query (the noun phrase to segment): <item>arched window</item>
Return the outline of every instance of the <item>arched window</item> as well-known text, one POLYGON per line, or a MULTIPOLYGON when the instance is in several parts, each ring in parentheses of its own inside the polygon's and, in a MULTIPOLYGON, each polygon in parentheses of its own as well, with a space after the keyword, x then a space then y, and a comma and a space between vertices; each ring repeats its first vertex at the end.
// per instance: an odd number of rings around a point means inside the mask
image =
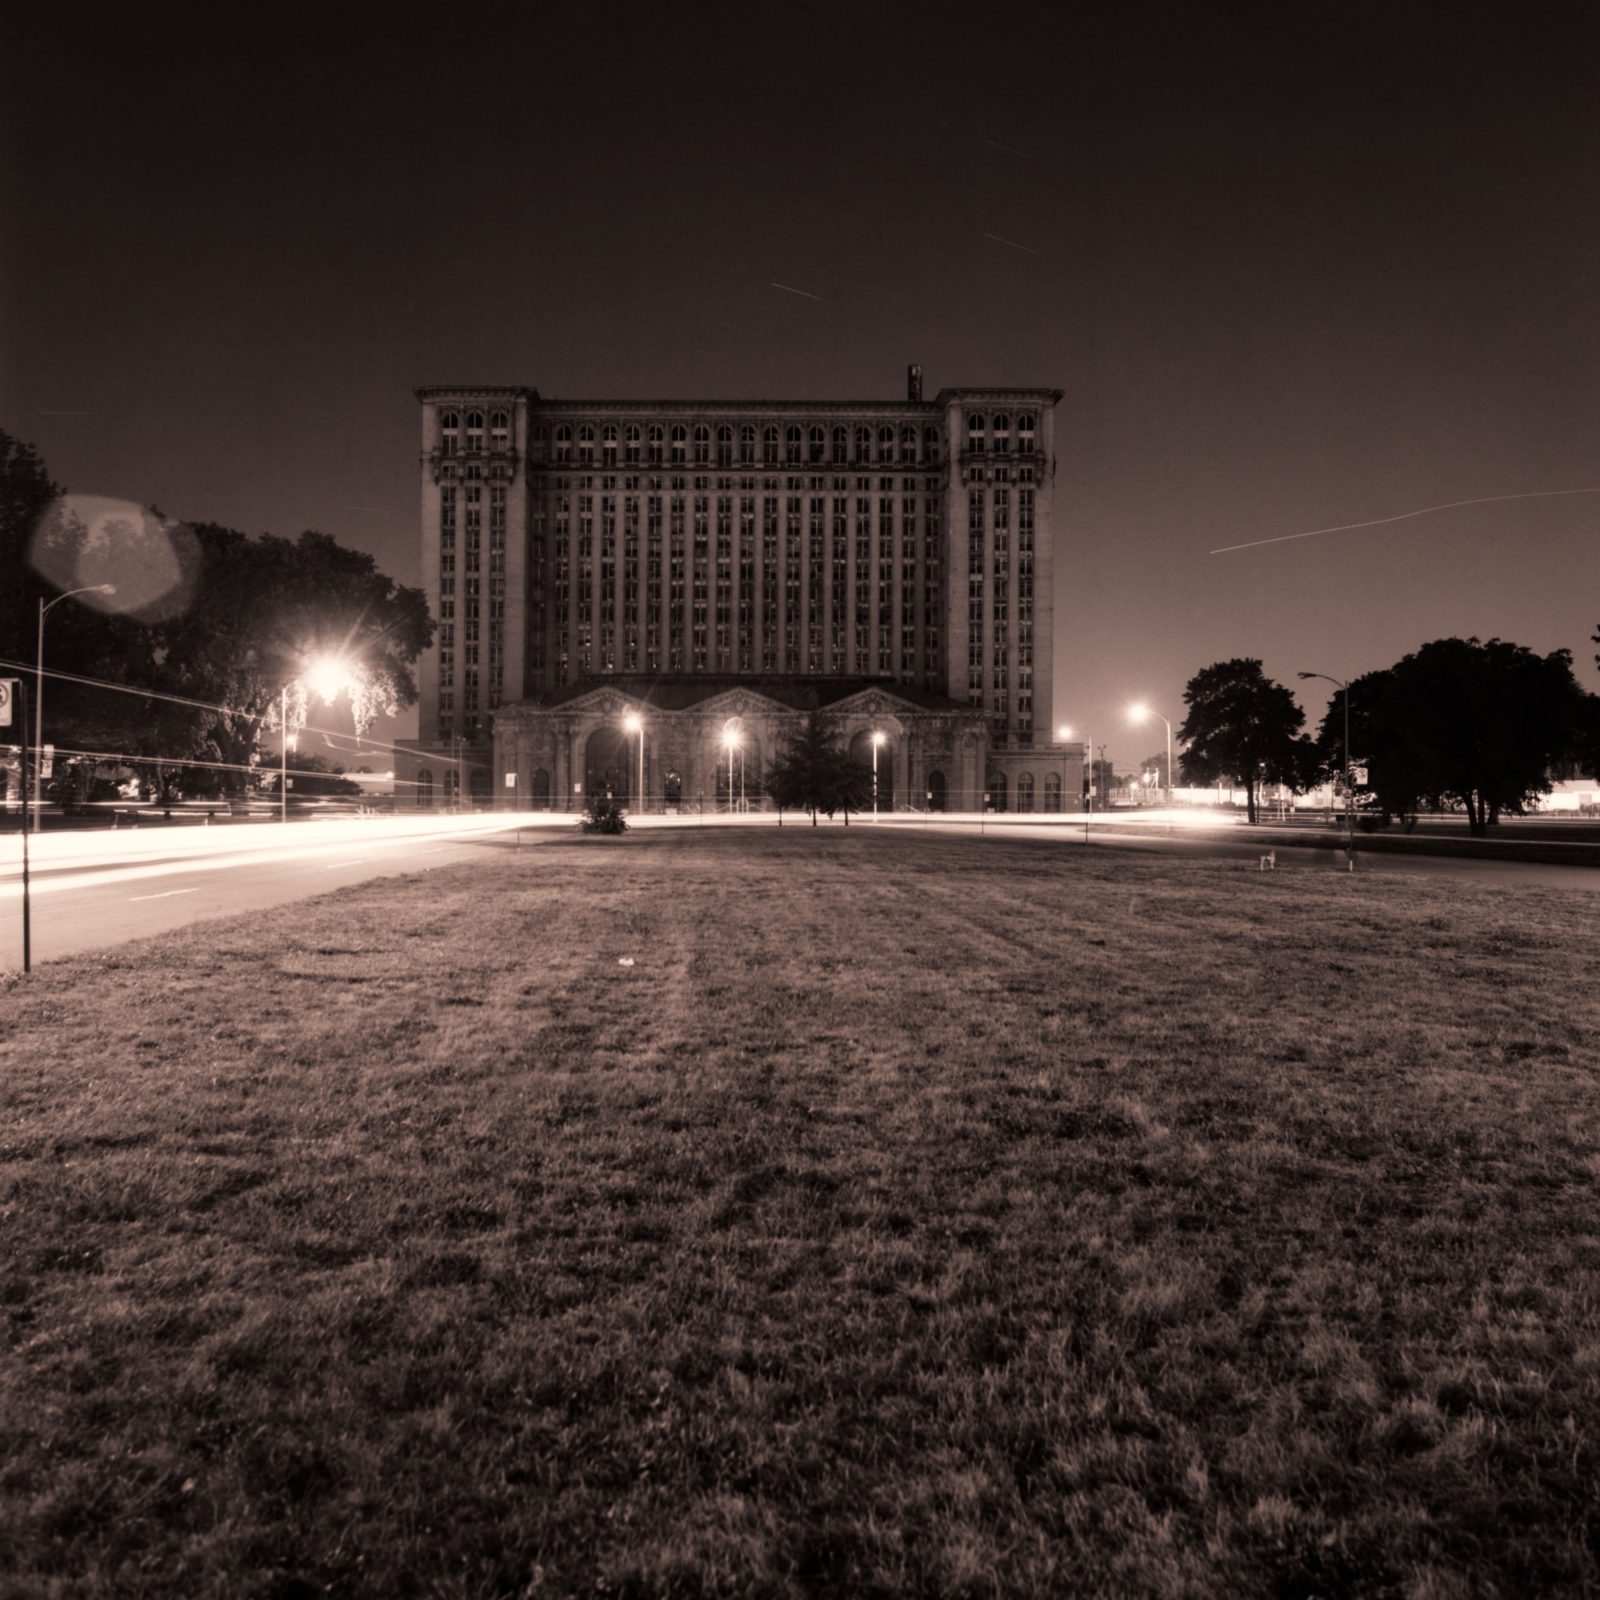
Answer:
POLYGON ((779 431, 776 425, 768 424, 763 431, 763 460, 765 465, 776 465, 779 461, 779 431))
POLYGON ((579 426, 577 437, 578 448, 577 452, 580 463, 592 463, 594 455, 595 431, 593 424, 586 423, 579 426))
POLYGON ((935 770, 927 776, 927 803, 929 811, 942 812, 947 809, 947 783, 942 771, 935 770))
POLYGON ((601 439, 603 456, 607 465, 611 466, 615 465, 618 446, 618 427, 613 423, 603 424, 601 439))
POLYGON ((555 444, 555 457, 558 462, 567 460, 571 457, 572 445, 572 426, 564 423, 556 427, 554 436, 555 444))
POLYGON ((532 774, 530 802, 534 809, 549 809, 551 782, 549 772, 543 768, 539 768, 532 774))
POLYGON ((441 430, 441 454, 447 457, 453 457, 458 453, 459 443, 459 415, 451 410, 442 413, 440 420, 441 430))
POLYGON ((881 426, 878 431, 878 462, 885 464, 892 463, 894 459, 895 433, 893 426, 881 426))
POLYGON ((1010 418, 1005 414, 995 414, 992 423, 993 449, 995 453, 1005 454, 1010 452, 1010 418))
POLYGON ((868 464, 871 460, 871 429, 865 426, 856 426, 854 433, 854 459, 859 464, 868 464))
POLYGON ((625 460, 631 463, 639 463, 641 451, 641 430, 639 424, 633 423, 625 426, 624 445, 625 460))
POLYGON ((917 458, 917 429, 911 425, 904 425, 900 431, 900 454, 902 465, 915 465, 917 458))
POLYGON ((417 773, 416 786, 416 804, 419 809, 431 809, 433 805, 433 776, 429 768, 420 768, 417 773))
POLYGON ((491 448, 496 451, 505 451, 509 444, 509 421, 507 413, 503 410, 492 413, 490 423, 491 448))
POLYGON ((786 459, 789 464, 798 464, 802 462, 802 429, 797 425, 790 425, 785 432, 786 459))
POLYGON ((709 464, 711 457, 711 436, 709 427, 704 424, 696 424, 693 431, 694 461, 698 464, 709 464))
POLYGON ((716 429, 717 465, 725 467, 733 464, 734 435, 731 425, 721 424, 716 429))
POLYGON ((939 431, 937 427, 929 425, 923 429, 923 446, 925 463, 936 463, 939 459, 939 431))
POLYGON ((967 420, 967 448, 970 453, 983 453, 986 448, 986 420, 983 414, 970 414, 967 420))
POLYGON ((648 448, 649 462, 654 465, 660 465, 663 461, 665 439, 664 428, 659 424, 651 424, 648 430, 648 448))
POLYGON ((484 426, 483 412, 471 411, 466 416, 466 448, 469 453, 481 452, 483 448, 484 426))
POLYGON ((682 465, 686 460, 688 443, 687 430, 683 424, 674 424, 671 431, 671 452, 673 463, 682 465))
POLYGON ((1019 453, 1032 453, 1035 449, 1035 419, 1033 415, 1025 413, 1019 416, 1017 420, 1018 439, 1017 444, 1019 453))
POLYGON ((1049 812, 1060 812, 1062 808, 1062 780, 1060 774, 1048 773, 1045 778, 1044 787, 1044 811, 1049 812))
POLYGON ((1030 813, 1034 810, 1035 787, 1035 779, 1032 773, 1025 772, 1019 775, 1016 787, 1016 810, 1020 813, 1030 813))
POLYGON ((754 425, 743 424, 740 429, 740 460, 742 464, 753 464, 755 460, 756 431, 754 425))
POLYGON ((825 458, 825 432, 822 426, 814 425, 809 429, 808 438, 809 461, 812 465, 821 464, 825 458))
POLYGON ((848 428, 843 425, 836 425, 832 430, 832 459, 834 463, 845 463, 848 459, 848 428))
POLYGON ((537 424, 530 432, 530 453, 533 461, 542 462, 547 459, 549 450, 549 430, 546 424, 537 424))
POLYGON ((1004 773, 997 771, 991 771, 986 780, 989 809, 996 812, 1005 812, 1007 808, 1007 783, 1004 773))

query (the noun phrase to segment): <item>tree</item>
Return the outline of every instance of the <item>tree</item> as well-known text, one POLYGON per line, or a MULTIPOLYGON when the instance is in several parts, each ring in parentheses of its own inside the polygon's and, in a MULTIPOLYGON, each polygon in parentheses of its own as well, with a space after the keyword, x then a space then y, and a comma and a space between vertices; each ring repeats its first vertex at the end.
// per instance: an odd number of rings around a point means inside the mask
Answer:
POLYGON ((1259 659, 1236 658, 1206 667, 1189 681, 1183 697, 1190 710, 1177 735, 1184 745, 1178 766, 1186 781, 1207 786, 1223 781, 1246 788, 1248 822, 1258 821, 1257 790, 1262 782, 1280 783, 1297 791, 1304 787, 1308 742, 1299 737, 1305 715, 1288 689, 1266 678, 1259 659))
POLYGON ((180 697, 217 706, 195 732, 225 761, 242 771, 253 764, 261 731, 277 724, 283 689, 290 687, 289 732, 305 721, 302 672, 317 655, 336 655, 349 664, 355 681, 352 695, 356 732, 365 732, 378 712, 392 715, 418 698, 412 666, 434 636, 423 591, 395 585, 367 554, 342 548, 327 535, 309 531, 292 541, 268 535, 255 539, 213 523, 193 526, 200 563, 192 601, 179 617, 157 625, 157 687, 180 697))
POLYGON ((812 711, 804 724, 786 739, 765 777, 764 787, 780 809, 799 809, 809 811, 815 828, 819 811, 831 818, 841 810, 846 816, 870 806, 871 772, 853 763, 834 737, 831 728, 820 712, 812 711))

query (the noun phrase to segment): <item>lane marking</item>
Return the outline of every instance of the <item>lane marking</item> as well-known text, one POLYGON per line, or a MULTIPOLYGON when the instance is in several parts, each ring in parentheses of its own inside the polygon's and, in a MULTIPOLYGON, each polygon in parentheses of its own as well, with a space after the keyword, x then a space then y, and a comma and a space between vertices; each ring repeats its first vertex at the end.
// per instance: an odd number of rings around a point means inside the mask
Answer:
POLYGON ((327 865, 323 870, 339 870, 358 865, 365 864, 365 858, 327 865))
POLYGON ((198 888, 175 889, 154 894, 129 897, 129 902, 157 899, 197 892, 198 888))

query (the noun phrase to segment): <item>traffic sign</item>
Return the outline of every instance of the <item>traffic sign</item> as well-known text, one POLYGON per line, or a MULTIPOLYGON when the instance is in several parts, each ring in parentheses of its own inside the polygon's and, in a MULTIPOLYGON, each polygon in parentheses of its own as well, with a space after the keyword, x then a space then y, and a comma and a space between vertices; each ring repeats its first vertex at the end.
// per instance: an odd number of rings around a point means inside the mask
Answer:
POLYGON ((1369 781, 1369 774, 1368 767, 1364 765, 1351 767, 1351 780, 1353 785, 1366 786, 1369 781))
POLYGON ((0 678, 0 726, 9 727, 13 722, 13 707, 16 701, 19 680, 12 678, 0 678))

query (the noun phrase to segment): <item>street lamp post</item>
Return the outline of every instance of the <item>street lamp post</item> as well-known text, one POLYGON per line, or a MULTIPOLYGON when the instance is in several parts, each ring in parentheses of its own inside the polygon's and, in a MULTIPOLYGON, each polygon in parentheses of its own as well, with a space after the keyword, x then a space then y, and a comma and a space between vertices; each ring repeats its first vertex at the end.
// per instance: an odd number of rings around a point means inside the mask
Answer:
POLYGON ((630 713, 623 719, 626 730, 638 736, 638 787, 635 797, 635 803, 642 815, 644 807, 644 727, 642 719, 637 713, 630 713))
POLYGON ((1347 832, 1347 870, 1355 871, 1354 815, 1353 810, 1353 786, 1351 780, 1350 744, 1349 731, 1349 684, 1326 674, 1301 671, 1297 675, 1301 680, 1318 679, 1330 682, 1340 689, 1343 696, 1343 736, 1342 763, 1344 770, 1345 803, 1347 832))
MULTIPOLYGON (((34 811, 32 826, 34 832, 40 832, 42 825, 43 746, 42 737, 42 692, 45 618, 50 610, 64 600, 80 594, 91 593, 114 595, 116 591, 114 584, 105 583, 67 591, 47 603, 41 598, 39 602, 34 708, 35 722, 34 811)), ((24 817, 24 828, 28 820, 24 817)))
MULTIPOLYGON (((1085 770, 1087 781, 1084 821, 1084 842, 1089 843, 1094 794, 1093 749, 1092 737, 1086 733, 1083 742, 1087 765, 1085 770)), ((1062 725, 1058 731, 1059 737, 1064 743, 1072 739, 1073 729, 1068 725, 1062 725)))
POLYGON ((878 816, 878 762, 879 750, 885 741, 885 735, 880 731, 874 730, 871 737, 872 755, 872 782, 873 814, 875 821, 878 816))
POLYGON ((1144 703, 1140 703, 1130 707, 1128 716, 1135 723, 1142 723, 1153 715, 1163 722, 1166 732, 1166 743, 1165 802, 1168 809, 1172 806, 1172 734, 1171 723, 1167 718, 1144 703))
POLYGON ((723 740, 728 759, 728 806, 731 814, 735 808, 734 793, 734 752, 740 742, 738 733, 731 728, 724 732, 723 740))

